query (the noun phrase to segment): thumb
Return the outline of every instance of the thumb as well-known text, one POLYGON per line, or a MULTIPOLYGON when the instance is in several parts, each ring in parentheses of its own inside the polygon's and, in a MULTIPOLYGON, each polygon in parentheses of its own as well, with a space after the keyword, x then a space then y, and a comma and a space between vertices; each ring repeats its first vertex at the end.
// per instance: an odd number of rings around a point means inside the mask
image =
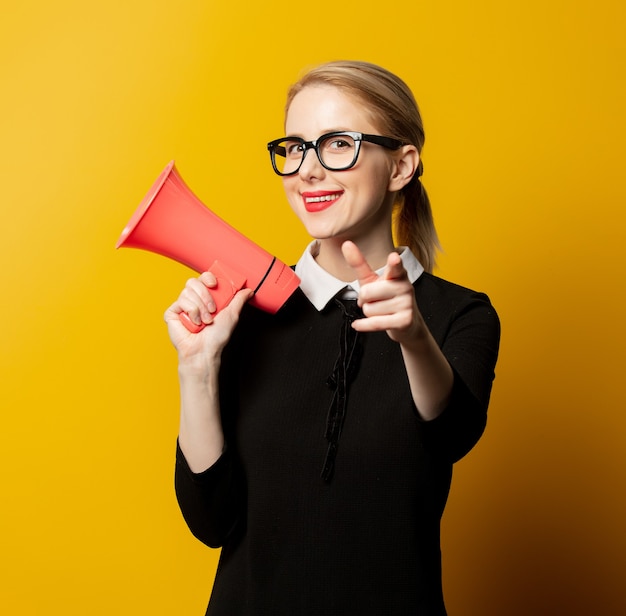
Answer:
POLYGON ((237 292, 229 303, 229 305, 236 314, 239 314, 243 308, 244 304, 252 298, 254 294, 252 290, 248 288, 244 288, 237 292))

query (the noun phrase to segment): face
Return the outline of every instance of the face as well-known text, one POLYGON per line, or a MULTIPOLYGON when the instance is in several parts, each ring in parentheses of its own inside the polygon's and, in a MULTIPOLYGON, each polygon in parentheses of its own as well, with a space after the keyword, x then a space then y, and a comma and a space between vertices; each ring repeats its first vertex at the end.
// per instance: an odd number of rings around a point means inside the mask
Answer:
MULTIPOLYGON (((397 154, 378 145, 362 142, 357 164, 350 169, 342 171, 329 171, 322 166, 313 150, 308 150, 298 174, 283 177, 284 188, 290 205, 312 237, 321 240, 351 240, 361 245, 378 241, 391 242, 391 212, 396 188, 392 178, 397 170, 397 154)), ((321 134, 343 130, 381 135, 359 102, 332 86, 306 86, 295 96, 288 110, 286 120, 286 135, 315 141, 321 134)))

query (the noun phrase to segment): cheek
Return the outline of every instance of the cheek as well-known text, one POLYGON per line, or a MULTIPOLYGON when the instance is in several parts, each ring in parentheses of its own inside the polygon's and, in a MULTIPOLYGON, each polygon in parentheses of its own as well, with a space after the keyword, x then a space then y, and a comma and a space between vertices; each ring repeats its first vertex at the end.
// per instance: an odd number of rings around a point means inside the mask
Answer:
POLYGON ((376 194, 381 195, 387 192, 389 188, 390 179, 393 172, 393 163, 384 152, 374 152, 368 151, 371 156, 367 162, 368 164, 363 166, 361 170, 361 175, 362 185, 367 187, 368 191, 376 194))
POLYGON ((366 178, 361 185, 362 190, 367 193, 372 201, 377 202, 381 202, 385 201, 389 193, 388 191, 389 185, 389 176, 382 169, 372 169, 370 174, 366 178))
POLYGON ((300 196, 295 185, 294 178, 290 177, 284 177, 282 181, 283 181, 283 188, 287 199, 291 208, 298 214, 298 207, 300 203, 300 196))

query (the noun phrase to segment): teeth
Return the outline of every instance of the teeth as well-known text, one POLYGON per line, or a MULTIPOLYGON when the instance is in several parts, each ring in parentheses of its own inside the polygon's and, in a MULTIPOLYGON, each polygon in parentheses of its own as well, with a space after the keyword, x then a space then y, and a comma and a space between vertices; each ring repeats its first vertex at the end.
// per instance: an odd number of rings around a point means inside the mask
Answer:
POLYGON ((339 198, 341 194, 333 194, 331 195, 327 195, 316 197, 307 197, 306 200, 307 203, 315 203, 325 201, 331 201, 339 198))

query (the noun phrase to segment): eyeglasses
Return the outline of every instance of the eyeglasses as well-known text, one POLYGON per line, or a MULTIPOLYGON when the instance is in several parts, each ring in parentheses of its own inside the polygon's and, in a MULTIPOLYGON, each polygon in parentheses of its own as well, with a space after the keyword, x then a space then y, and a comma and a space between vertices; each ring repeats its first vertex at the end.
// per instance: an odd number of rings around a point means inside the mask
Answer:
POLYGON ((335 171, 341 171, 349 169, 356 164, 362 142, 366 141, 393 150, 400 148, 404 144, 400 141, 393 138, 356 132, 337 131, 325 134, 313 141, 307 141, 298 137, 285 137, 272 141, 267 144, 273 168, 276 173, 281 176, 289 176, 298 172, 309 149, 314 149, 322 166, 328 170, 335 171))

